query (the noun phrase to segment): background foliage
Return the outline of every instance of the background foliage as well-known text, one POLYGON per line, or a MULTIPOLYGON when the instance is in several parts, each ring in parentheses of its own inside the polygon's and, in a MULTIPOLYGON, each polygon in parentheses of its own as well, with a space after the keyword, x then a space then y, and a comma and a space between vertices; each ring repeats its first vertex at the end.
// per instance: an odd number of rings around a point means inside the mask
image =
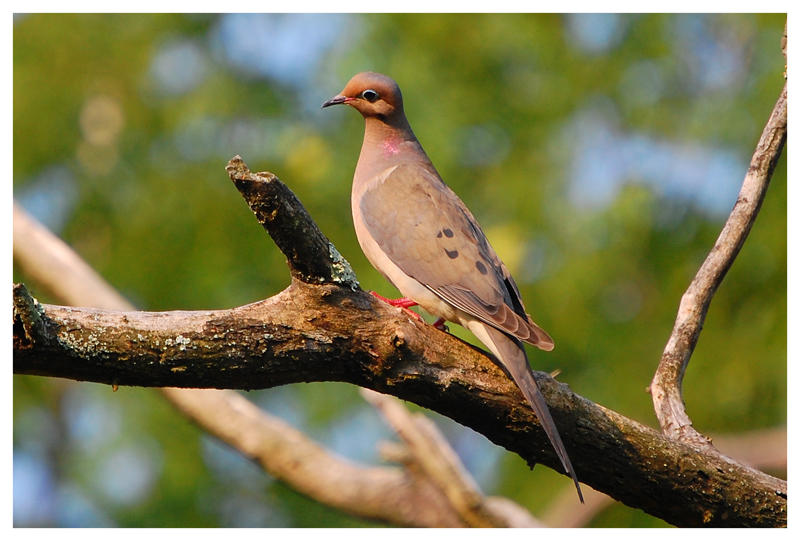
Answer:
MULTIPOLYGON (((318 109, 358 71, 373 70, 389 74, 401 84, 411 124, 445 180, 464 199, 515 276, 532 317, 556 339, 553 353, 530 352, 535 369, 554 371, 579 394, 651 426, 656 426, 647 387, 673 324, 679 299, 714 241, 736 197, 760 132, 783 85, 780 39, 786 15, 17 15, 14 20, 14 197, 83 255, 102 275, 143 310, 228 308, 272 296, 290 283, 282 255, 259 226, 224 172, 226 161, 238 152, 253 170, 273 171, 294 190, 321 228, 356 269, 363 288, 396 294, 364 258, 354 237, 349 210, 350 185, 364 126, 355 111, 318 109)), ((323 507, 287 489, 179 416, 154 391, 18 376, 14 378, 14 523, 18 526, 372 526, 323 507)), ((705 434, 733 433, 786 424, 787 214, 786 162, 783 158, 748 242, 715 298, 686 380, 685 398, 696 427, 705 434)), ((376 442, 391 435, 353 387, 340 384, 309 384, 248 393, 248 397, 345 456, 376 464, 376 442)), ((537 513, 561 490, 572 490, 568 479, 542 467, 529 471, 524 462, 462 426, 436 418, 486 492, 509 496, 537 513)), ((640 526, 664 524, 639 512, 616 505, 594 520, 593 525, 640 526)), ((44 303, 53 300, 15 268, 14 281, 26 281, 44 303)))

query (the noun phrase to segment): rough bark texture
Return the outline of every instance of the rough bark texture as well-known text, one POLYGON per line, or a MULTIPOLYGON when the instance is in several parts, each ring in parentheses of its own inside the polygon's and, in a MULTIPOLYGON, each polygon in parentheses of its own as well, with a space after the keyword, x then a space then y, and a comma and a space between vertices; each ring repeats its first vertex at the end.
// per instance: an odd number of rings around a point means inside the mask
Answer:
MULTIPOLYGON (((473 510, 454 505, 452 494, 475 484, 463 470, 450 477, 444 487, 438 478, 435 483, 414 461, 422 453, 410 453, 412 460, 404 460, 401 467, 390 466, 378 467, 355 464, 326 449, 280 419, 262 411, 236 391, 162 387, 157 390, 177 409, 209 434, 218 438, 261 465, 265 472, 298 492, 329 506, 362 518, 405 527, 463 527, 475 523, 473 510)), ((14 203, 14 258, 24 271, 65 303, 74 306, 90 306, 112 310, 131 311, 136 310, 67 245, 14 203)), ((478 496, 491 524, 512 527, 541 526, 522 506, 502 497, 482 497, 478 496)), ((426 446, 428 454, 448 455, 454 453, 440 435, 436 447, 426 446)), ((377 394, 387 403, 391 397, 377 394)), ((405 429, 413 428, 416 423, 407 423, 405 429)))
MULTIPOLYGON (((228 164, 228 173, 258 218, 287 257, 293 279, 291 286, 271 299, 230 310, 187 312, 116 312, 38 304, 23 286, 14 286, 14 372, 121 385, 242 389, 256 389, 309 381, 342 381, 396 396, 451 417, 525 459, 532 466, 539 462, 561 472, 560 465, 537 419, 516 387, 486 354, 379 301, 360 290, 349 266, 316 227, 292 193, 269 173, 251 174, 238 156, 228 164)), ((535 374, 582 482, 626 504, 680 526, 785 526, 787 522, 787 483, 738 463, 704 444, 704 439, 687 438, 691 445, 666 436, 581 397, 546 374, 535 374)), ((683 409, 679 384, 700 330, 707 302, 684 301, 702 310, 693 330, 676 323, 676 358, 666 366, 667 376, 653 384, 674 394, 662 403, 675 403, 668 417, 683 409)), ((780 134, 765 145, 766 161, 754 157, 748 178, 765 168, 770 176, 783 144, 780 134)), ((718 268, 711 295, 744 241, 746 230, 739 240, 725 240, 729 261, 718 268)), ((744 189, 740 202, 754 217, 764 195, 752 196, 744 189)), ((785 134, 785 91, 783 101, 785 134)))
POLYGON ((356 276, 349 264, 339 253, 334 246, 318 228, 293 192, 273 174, 268 172, 252 173, 238 154, 226 165, 226 171, 260 223, 271 236, 283 254, 287 256, 287 263, 293 278, 308 283, 337 283, 354 289, 358 287, 356 276))
MULTIPOLYGON (((455 419, 524 458, 529 464, 542 463, 561 472, 560 465, 536 419, 518 389, 486 355, 455 338, 417 321, 361 291, 330 284, 316 285, 295 281, 287 290, 265 301, 225 311, 148 313, 69 308, 37 304, 20 285, 14 288, 14 372, 125 385, 252 389, 312 381, 343 381, 403 398, 455 419)), ((778 526, 786 524, 786 482, 739 464, 720 455, 703 453, 572 393, 569 387, 542 373, 535 374, 583 482, 623 502, 679 526, 778 526)))

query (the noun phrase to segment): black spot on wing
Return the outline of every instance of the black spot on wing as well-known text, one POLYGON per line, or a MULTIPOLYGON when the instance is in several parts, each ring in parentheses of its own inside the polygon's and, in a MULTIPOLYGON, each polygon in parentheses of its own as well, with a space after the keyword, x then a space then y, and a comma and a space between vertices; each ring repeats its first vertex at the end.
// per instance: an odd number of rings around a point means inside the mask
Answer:
POLYGON ((477 261, 475 265, 478 270, 482 275, 486 275, 488 274, 488 270, 482 261, 477 261))
POLYGON ((453 231, 451 229, 447 228, 446 227, 443 231, 444 235, 448 238, 452 238, 454 235, 453 231))
POLYGON ((452 250, 452 251, 445 249, 445 252, 450 259, 456 259, 459 255, 459 254, 458 250, 452 250))

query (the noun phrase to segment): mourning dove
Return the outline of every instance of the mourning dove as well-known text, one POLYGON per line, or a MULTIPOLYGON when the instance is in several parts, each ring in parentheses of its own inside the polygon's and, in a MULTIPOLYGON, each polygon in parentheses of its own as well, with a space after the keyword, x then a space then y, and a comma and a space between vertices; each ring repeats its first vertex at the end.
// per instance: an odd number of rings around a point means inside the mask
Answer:
POLYGON ((553 350, 554 343, 548 334, 534 323, 526 312, 518 288, 508 270, 495 252, 472 214, 457 195, 444 183, 414 134, 405 116, 400 88, 389 76, 365 71, 353 77, 340 94, 325 102, 322 108, 340 104, 350 105, 362 114, 365 120, 365 135, 354 177, 351 200, 353 218, 358 241, 371 264, 406 297, 393 304, 405 307, 416 304, 439 319, 457 323, 470 330, 499 360, 521 390, 539 419, 565 470, 572 477, 582 502, 582 495, 576 475, 543 396, 532 374, 523 345, 524 341, 546 351, 553 350))

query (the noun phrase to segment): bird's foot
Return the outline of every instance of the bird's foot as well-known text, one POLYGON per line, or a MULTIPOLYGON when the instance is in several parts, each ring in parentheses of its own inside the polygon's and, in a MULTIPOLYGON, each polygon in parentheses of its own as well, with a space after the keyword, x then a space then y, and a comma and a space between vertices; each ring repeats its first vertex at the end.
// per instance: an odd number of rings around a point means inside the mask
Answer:
POLYGON ((369 293, 378 299, 391 305, 397 307, 404 308, 408 308, 419 305, 413 299, 405 297, 398 299, 389 299, 384 297, 373 291, 369 293))
POLYGON ((376 298, 392 306, 401 308, 410 315, 419 320, 424 321, 420 315, 410 310, 409 308, 418 305, 418 303, 409 298, 389 299, 382 296, 373 291, 369 293, 376 298))
POLYGON ((445 323, 446 321, 445 319, 440 317, 437 321, 433 323, 433 327, 441 331, 445 332, 449 332, 449 329, 445 323))

